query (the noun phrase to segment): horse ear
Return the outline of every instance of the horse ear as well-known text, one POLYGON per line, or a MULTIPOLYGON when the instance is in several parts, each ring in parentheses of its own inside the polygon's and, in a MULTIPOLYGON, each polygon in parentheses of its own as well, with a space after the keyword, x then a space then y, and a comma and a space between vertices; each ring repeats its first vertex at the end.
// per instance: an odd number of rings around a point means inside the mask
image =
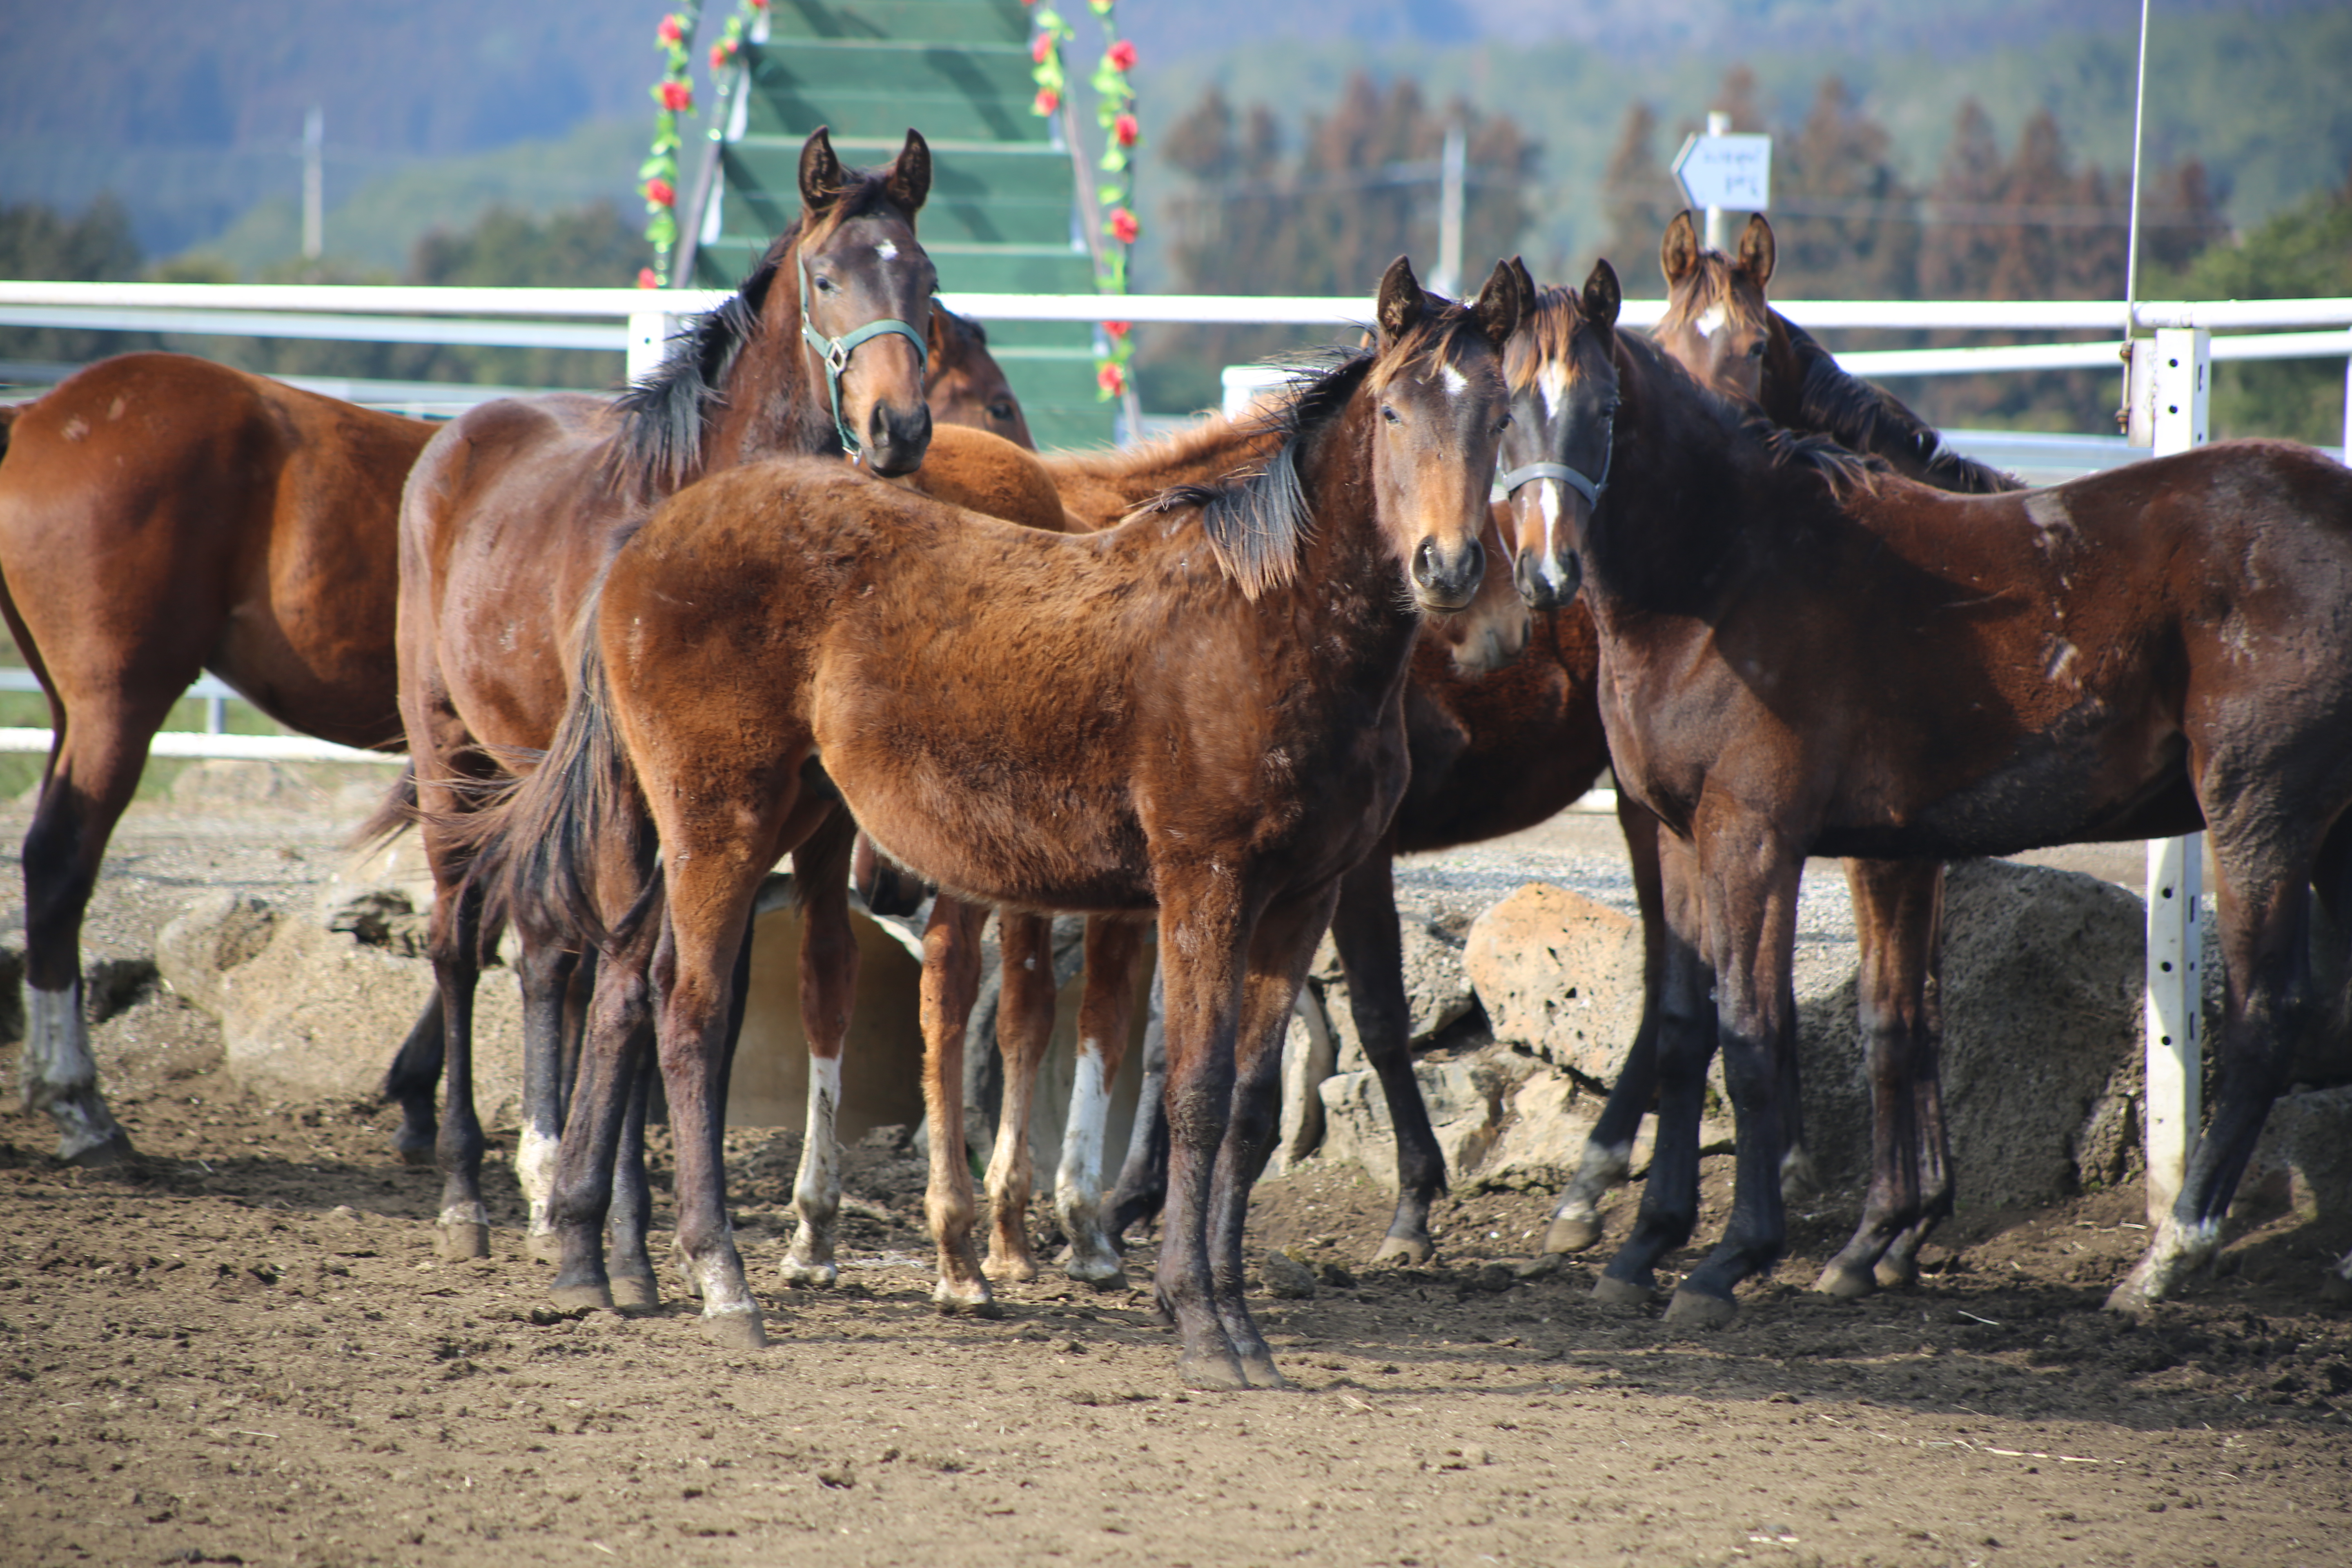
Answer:
POLYGON ((1583 288, 1582 314, 1588 322, 1599 328, 1612 329, 1617 320, 1622 303, 1622 294, 1618 278, 1610 263, 1604 258, 1597 261, 1583 288))
POLYGON ((1522 289, 1521 272, 1514 270, 1510 262, 1498 261, 1475 303, 1474 312, 1483 331, 1498 351, 1516 331, 1530 303, 1522 289))
POLYGON ((830 142, 829 127, 820 125, 806 140, 799 161, 798 182, 803 207, 811 217, 820 216, 838 200, 847 184, 845 169, 830 142))
POLYGON ((1762 214, 1751 215, 1741 238, 1738 253, 1738 265, 1748 273, 1760 289, 1768 283, 1775 267, 1777 249, 1772 229, 1762 214))
POLYGON ((1660 266, 1670 289, 1681 283, 1696 266, 1699 250, 1698 237, 1687 208, 1677 214, 1668 226, 1661 244, 1660 266))
POLYGON ((904 146, 895 160, 886 184, 886 193, 910 216, 919 211, 925 202, 931 183, 932 164, 927 142, 917 130, 909 128, 904 146))
POLYGON ((1387 270, 1378 291, 1376 320, 1383 343, 1393 343, 1421 321, 1426 310, 1425 296, 1408 258, 1401 255, 1387 270))
POLYGON ((1514 255, 1511 263, 1524 297, 1523 316, 1534 309, 1539 291, 1530 272, 1521 257, 1514 255))

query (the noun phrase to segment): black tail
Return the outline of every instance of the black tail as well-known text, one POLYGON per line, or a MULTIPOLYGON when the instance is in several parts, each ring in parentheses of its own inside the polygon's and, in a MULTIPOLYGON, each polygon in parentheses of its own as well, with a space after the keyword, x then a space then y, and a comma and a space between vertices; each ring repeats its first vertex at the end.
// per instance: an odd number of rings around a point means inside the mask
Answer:
POLYGON ((418 818, 418 801, 414 762, 404 764, 386 795, 364 822, 350 837, 347 847, 359 854, 377 849, 418 818))
POLYGON ((612 718, 609 685, 592 625, 583 637, 573 692, 551 744, 536 770, 493 791, 475 807, 454 817, 447 826, 474 853, 467 885, 484 894, 483 923, 493 930, 511 919, 524 934, 572 951, 612 951, 630 938, 654 907, 661 887, 650 821, 612 718))

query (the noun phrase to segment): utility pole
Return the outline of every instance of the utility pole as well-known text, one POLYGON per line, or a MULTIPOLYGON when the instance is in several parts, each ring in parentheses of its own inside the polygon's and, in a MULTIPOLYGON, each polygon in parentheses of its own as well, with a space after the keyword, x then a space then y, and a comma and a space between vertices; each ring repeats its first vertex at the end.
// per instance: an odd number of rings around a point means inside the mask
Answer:
POLYGON ((1459 297, 1462 285, 1466 142, 1464 128, 1458 123, 1447 127, 1441 158, 1440 226, 1437 266, 1431 283, 1434 292, 1449 297, 1459 297))
POLYGON ((304 154, 302 255, 305 259, 315 261, 323 254, 323 110, 315 104, 306 113, 303 141, 304 154))
MULTIPOLYGON (((1717 251, 1725 250, 1727 240, 1725 209, 1721 205, 1708 205, 1704 209, 1703 244, 1706 248, 1717 251)), ((1706 117, 1706 136, 1721 137, 1730 133, 1732 122, 1730 114, 1727 111, 1710 110, 1706 117)))

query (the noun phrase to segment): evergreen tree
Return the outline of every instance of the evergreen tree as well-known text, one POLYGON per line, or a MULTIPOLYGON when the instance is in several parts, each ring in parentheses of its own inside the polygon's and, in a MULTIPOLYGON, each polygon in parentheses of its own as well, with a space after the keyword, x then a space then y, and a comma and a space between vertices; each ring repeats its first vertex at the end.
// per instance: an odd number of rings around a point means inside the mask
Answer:
MULTIPOLYGON (((0 278, 64 281, 133 280, 142 275, 144 259, 122 206, 112 195, 101 195, 79 216, 68 217, 38 202, 0 206, 0 278)), ((47 328, 0 328, 0 359, 37 365, 77 364, 131 349, 154 346, 152 334, 47 328)))

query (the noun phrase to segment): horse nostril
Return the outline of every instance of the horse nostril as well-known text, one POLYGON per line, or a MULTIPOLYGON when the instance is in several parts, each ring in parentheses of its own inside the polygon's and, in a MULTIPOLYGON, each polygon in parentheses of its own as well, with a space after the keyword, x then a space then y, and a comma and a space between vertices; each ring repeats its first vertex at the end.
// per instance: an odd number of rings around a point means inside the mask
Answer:
POLYGON ((1464 552, 1461 570, 1464 580, 1474 584, 1484 577, 1484 549, 1481 542, 1475 538, 1469 541, 1464 552))
POLYGON ((1436 552, 1434 541, 1425 539, 1416 551, 1412 569, 1415 581, 1424 586, 1428 585, 1436 574, 1436 552))

